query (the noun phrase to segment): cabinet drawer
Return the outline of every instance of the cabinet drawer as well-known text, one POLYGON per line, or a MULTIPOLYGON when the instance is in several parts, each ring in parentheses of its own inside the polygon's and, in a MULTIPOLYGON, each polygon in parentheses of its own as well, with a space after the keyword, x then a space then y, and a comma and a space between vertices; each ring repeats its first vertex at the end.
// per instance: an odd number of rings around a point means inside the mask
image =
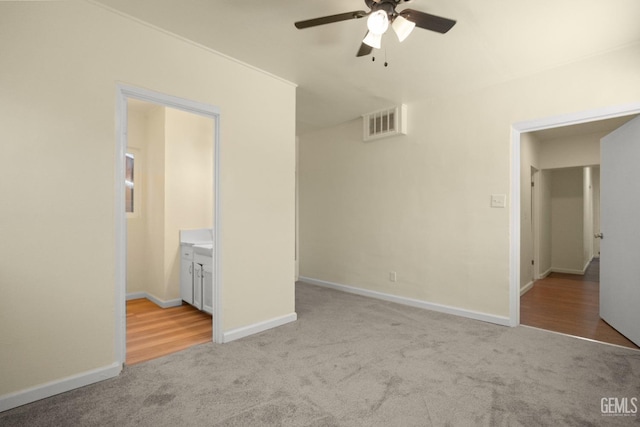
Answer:
POLYGON ((181 246, 181 258, 191 260, 193 259, 193 253, 194 255, 193 248, 189 246, 188 246, 181 246))

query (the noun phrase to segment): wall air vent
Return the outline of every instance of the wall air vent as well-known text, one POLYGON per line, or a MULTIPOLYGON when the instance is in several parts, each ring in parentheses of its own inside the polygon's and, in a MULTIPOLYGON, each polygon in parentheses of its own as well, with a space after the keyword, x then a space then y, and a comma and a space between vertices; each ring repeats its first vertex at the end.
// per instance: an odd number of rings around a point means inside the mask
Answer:
POLYGON ((370 113, 363 115, 363 140, 366 141, 398 135, 407 133, 406 104, 370 113))

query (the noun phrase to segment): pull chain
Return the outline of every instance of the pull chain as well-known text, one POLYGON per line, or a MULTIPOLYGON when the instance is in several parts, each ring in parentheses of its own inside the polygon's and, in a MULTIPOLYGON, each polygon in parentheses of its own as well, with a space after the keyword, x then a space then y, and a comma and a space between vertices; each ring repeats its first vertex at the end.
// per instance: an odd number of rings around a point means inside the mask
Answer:
MULTIPOLYGON (((385 47, 384 52, 384 57, 385 61, 384 63, 384 67, 388 67, 387 56, 387 52, 385 47)), ((372 62, 375 62, 376 59, 375 56, 372 56, 372 62)))

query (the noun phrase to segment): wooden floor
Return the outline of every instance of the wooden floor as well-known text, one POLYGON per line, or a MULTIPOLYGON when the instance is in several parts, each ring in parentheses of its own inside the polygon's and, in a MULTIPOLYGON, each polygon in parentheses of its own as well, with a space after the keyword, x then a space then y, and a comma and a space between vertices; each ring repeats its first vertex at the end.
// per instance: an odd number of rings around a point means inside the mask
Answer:
POLYGON ((533 287, 521 297, 520 318, 521 324, 581 337, 637 349, 636 345, 619 333, 599 317, 599 259, 594 259, 584 276, 570 274, 552 273, 546 278, 536 281, 533 287))
POLYGON ((130 365, 142 362, 180 351, 197 344, 208 342, 212 341, 212 317, 187 304, 181 306, 163 309, 145 298, 127 301, 127 343, 126 365, 130 365))

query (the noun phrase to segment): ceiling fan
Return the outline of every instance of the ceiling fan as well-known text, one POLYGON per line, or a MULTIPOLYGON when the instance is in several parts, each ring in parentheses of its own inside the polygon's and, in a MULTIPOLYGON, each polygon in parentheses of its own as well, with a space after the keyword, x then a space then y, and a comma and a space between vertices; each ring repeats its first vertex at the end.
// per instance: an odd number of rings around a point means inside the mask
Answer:
POLYGON ((368 12, 360 10, 295 22, 296 28, 303 29, 331 23, 361 18, 368 16, 367 23, 368 31, 357 53, 358 57, 370 54, 373 48, 380 49, 382 35, 386 32, 390 24, 401 42, 410 34, 415 27, 421 28, 444 34, 455 25, 456 21, 411 9, 405 9, 401 11, 396 11, 396 5, 410 0, 364 0, 370 11, 368 12))

